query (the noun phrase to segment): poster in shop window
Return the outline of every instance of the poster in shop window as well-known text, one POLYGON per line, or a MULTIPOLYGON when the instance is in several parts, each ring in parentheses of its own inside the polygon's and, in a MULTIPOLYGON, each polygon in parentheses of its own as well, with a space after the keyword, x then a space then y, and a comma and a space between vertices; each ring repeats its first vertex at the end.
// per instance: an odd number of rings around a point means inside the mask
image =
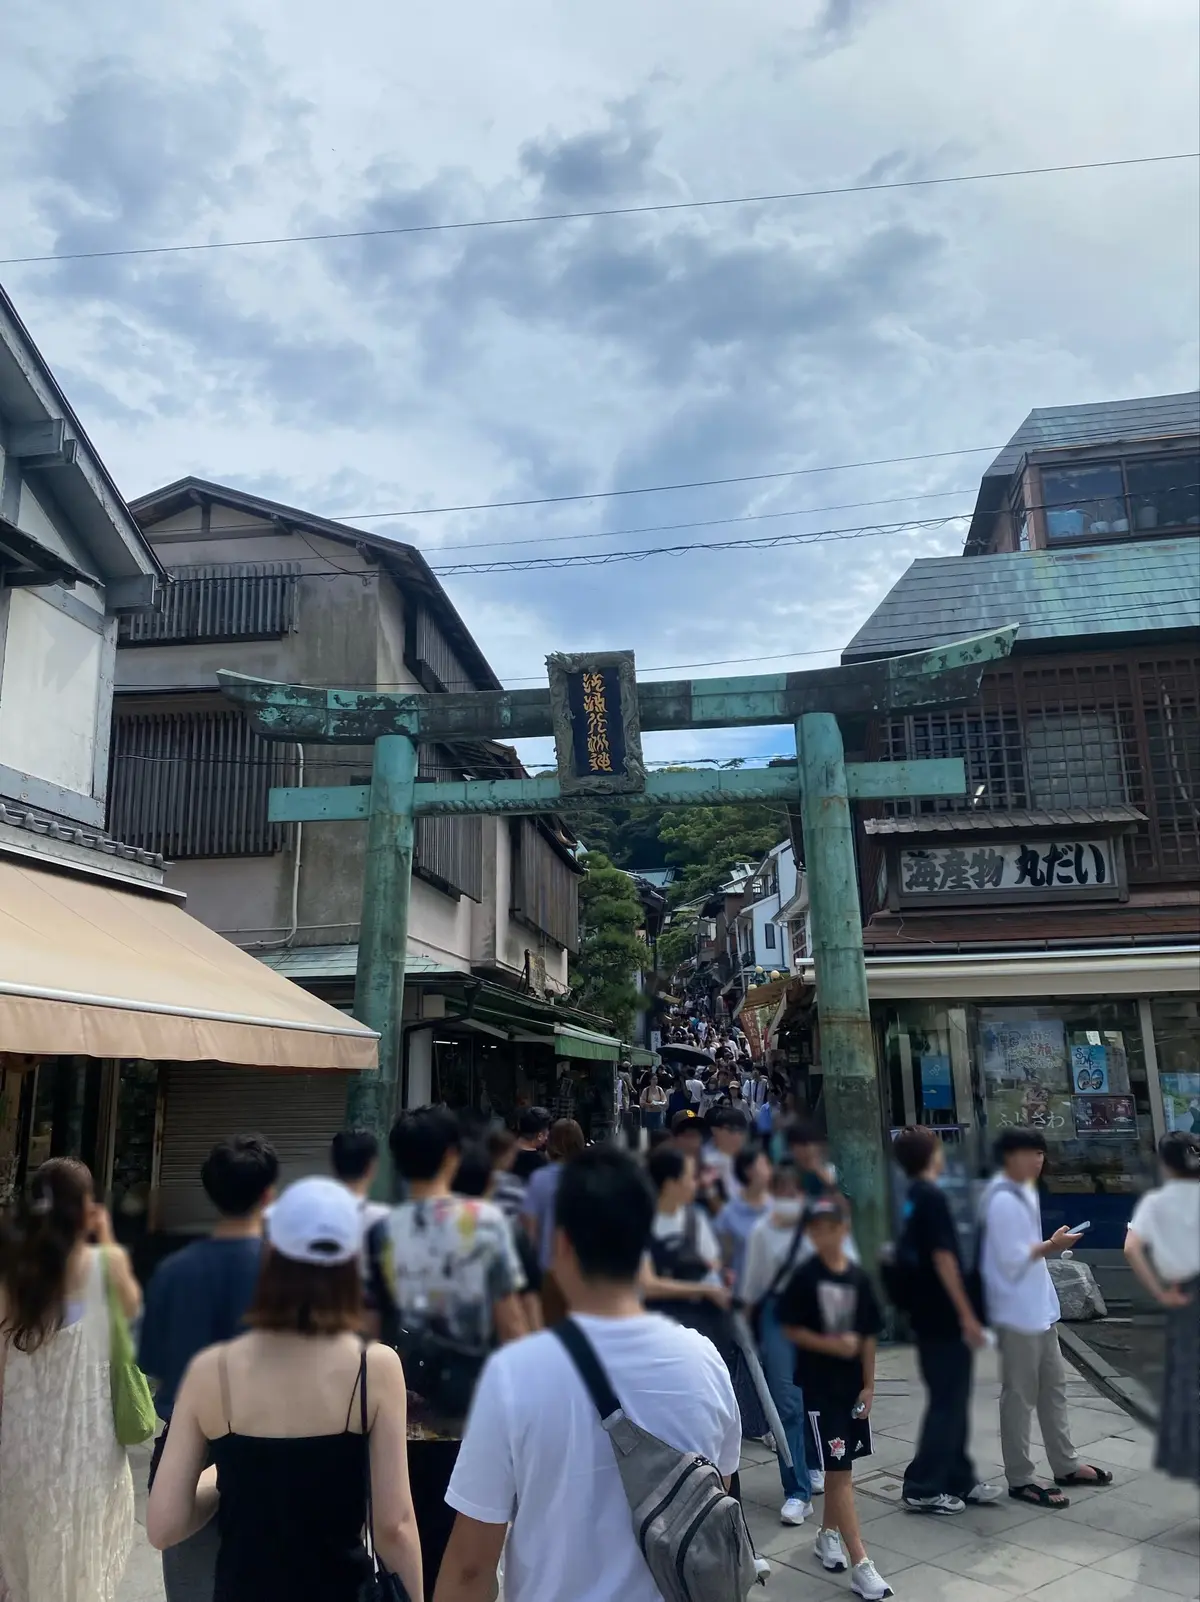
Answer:
POLYGON ((1039 1130, 1048 1142, 1076 1139, 1076 1125, 1072 1098, 1068 1095, 1055 1095, 1033 1081, 1020 1088, 1000 1088, 989 1085, 987 1099, 987 1119, 990 1133, 994 1135, 1007 1128, 1029 1128, 1039 1130))
POLYGON ((990 1083, 1020 1086, 1032 1083, 1051 1091, 1067 1092, 1070 1086, 1065 1026, 1061 1019, 1023 1019, 984 1010, 981 1016, 984 1076, 990 1083))
POLYGON ((1074 1097, 1074 1114, 1077 1133, 1080 1138, 1098 1136, 1136 1139, 1138 1134, 1135 1102, 1133 1096, 1100 1096, 1089 1095, 1074 1097))
POLYGON ((1073 1090, 1079 1095, 1106 1094, 1110 1091, 1110 1081, 1107 1050, 1103 1045, 1085 1044, 1071 1046, 1071 1074, 1073 1090))
POLYGON ((1160 1078, 1163 1101, 1165 1126, 1168 1131, 1178 1131, 1200 1135, 1200 1072, 1163 1073, 1160 1078))

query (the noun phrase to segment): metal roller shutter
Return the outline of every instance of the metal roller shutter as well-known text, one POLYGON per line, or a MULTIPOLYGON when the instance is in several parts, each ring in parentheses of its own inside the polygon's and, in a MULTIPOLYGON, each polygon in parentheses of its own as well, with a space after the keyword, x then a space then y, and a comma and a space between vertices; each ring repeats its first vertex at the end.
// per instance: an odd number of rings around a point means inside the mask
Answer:
POLYGON ((346 1077, 338 1074, 284 1075, 218 1067, 181 1065, 166 1069, 165 1105, 159 1175, 159 1228, 170 1233, 208 1230, 217 1217, 199 1182, 199 1168, 215 1143, 238 1133, 260 1133, 274 1143, 281 1161, 281 1184, 309 1174, 328 1174, 330 1140, 345 1121, 346 1077))

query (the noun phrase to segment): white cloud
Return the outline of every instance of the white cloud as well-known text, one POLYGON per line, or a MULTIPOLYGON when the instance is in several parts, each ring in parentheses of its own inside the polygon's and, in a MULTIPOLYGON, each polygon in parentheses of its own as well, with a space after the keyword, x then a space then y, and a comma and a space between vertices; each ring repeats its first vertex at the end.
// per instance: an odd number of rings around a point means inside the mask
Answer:
MULTIPOLYGON (((191 471, 336 515, 687 480, 1002 443, 1031 407, 1192 387, 1199 363, 1196 164, 1175 164, 606 221, 0 270, 123 488, 132 496, 191 471)), ((0 139, 21 157, 0 181, 0 255, 202 240, 776 191, 1182 150, 1195 143, 1198 19, 1188 0, 1011 0, 998 8, 923 0, 675 0, 587 9, 538 0, 417 9, 368 0, 219 0, 197 11, 126 0, 93 15, 58 0, 15 0, 0 19, 0 139)), ((838 648, 911 558, 959 548, 952 527, 784 550, 697 553, 601 568, 446 580, 451 593, 503 677, 538 675, 547 649, 633 645, 646 665, 838 648)), ((375 524, 425 547, 549 538, 896 497, 894 505, 757 524, 595 540, 608 549, 957 513, 969 508, 986 454, 752 485, 375 524)), ((779 734, 697 735, 692 754, 775 749, 779 734)))

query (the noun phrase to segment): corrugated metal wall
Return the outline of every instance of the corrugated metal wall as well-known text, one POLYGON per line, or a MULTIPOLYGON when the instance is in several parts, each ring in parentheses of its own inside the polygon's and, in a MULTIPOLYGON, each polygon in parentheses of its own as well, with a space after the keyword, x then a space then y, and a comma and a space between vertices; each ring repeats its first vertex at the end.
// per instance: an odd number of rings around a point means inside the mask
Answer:
POLYGON ((578 950, 578 877, 553 849, 532 820, 523 817, 511 820, 512 838, 512 874, 511 913, 571 951, 578 950))
POLYGON ((162 590, 162 611, 121 617, 118 642, 123 646, 233 639, 268 639, 281 637, 295 628, 296 588, 301 565, 292 561, 258 563, 193 565, 170 569, 173 583, 162 590))
POLYGON ((329 1146, 334 1133, 344 1125, 347 1075, 288 1075, 206 1065, 179 1064, 167 1067, 162 1141, 158 1181, 158 1228, 168 1231, 197 1231, 211 1228, 217 1217, 200 1184, 199 1169, 216 1142, 240 1133, 262 1134, 274 1144, 280 1159, 282 1184, 310 1174, 329 1174, 329 1146))
MULTIPOLYGON (((436 815, 419 817, 415 824, 414 871, 479 903, 483 893, 483 818, 479 815, 436 815)), ((421 746, 418 760, 418 778, 427 781, 461 779, 464 771, 451 762, 449 754, 437 746, 421 746)))
POLYGON ((268 823, 267 802, 271 784, 285 782, 288 770, 280 748, 261 739, 239 710, 115 713, 110 770, 109 831, 116 839, 175 859, 270 854, 283 847, 286 827, 268 823))

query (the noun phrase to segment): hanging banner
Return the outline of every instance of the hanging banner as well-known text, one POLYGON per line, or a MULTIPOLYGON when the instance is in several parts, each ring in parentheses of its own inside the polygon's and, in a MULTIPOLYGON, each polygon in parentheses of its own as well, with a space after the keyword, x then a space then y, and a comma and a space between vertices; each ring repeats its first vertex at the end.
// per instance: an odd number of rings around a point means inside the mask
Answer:
POLYGON ((642 753, 634 656, 632 652, 554 654, 547 658, 551 707, 560 787, 563 793, 610 795, 643 792, 646 776, 642 753))

